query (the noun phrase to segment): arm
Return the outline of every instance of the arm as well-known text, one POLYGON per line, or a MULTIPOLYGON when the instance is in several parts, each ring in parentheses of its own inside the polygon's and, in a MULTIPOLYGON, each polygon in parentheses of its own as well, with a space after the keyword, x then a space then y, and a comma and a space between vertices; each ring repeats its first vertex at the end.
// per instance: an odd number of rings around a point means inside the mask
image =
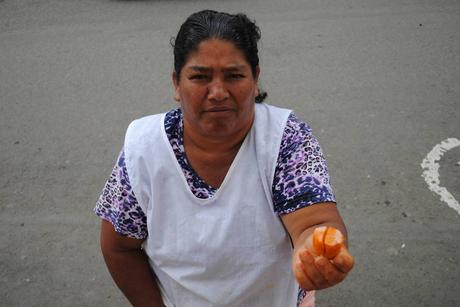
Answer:
POLYGON ((113 227, 109 222, 102 220, 100 242, 103 255, 108 268, 115 282, 133 306, 138 307, 144 306, 155 307, 162 307, 164 306, 159 289, 154 278, 153 272, 151 271, 147 256, 141 248, 142 240, 122 236, 116 233, 113 227))
POLYGON ((326 202, 313 205, 297 210, 295 212, 283 215, 281 218, 289 234, 294 245, 294 250, 292 262, 292 266, 293 272, 300 286, 305 289, 312 290, 323 289, 335 285, 344 279, 353 266, 354 260, 347 248, 347 234, 345 226, 335 204, 331 202, 326 202), (316 255, 312 246, 312 236, 314 229, 320 226, 330 226, 340 231, 344 237, 344 243, 339 252, 333 259, 329 259, 322 255, 316 255))

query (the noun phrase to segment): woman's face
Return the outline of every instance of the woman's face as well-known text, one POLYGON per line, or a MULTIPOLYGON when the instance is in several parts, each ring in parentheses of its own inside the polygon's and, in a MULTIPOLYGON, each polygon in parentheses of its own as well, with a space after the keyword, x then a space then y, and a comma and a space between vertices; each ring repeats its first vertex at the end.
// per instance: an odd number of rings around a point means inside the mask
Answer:
POLYGON ((173 74, 173 81, 175 88, 175 99, 180 103, 184 118, 185 130, 190 129, 204 137, 226 137, 247 132, 252 125, 255 109, 255 98, 258 94, 257 83, 259 72, 258 66, 255 77, 243 54, 233 43, 218 39, 209 39, 200 43, 197 50, 189 55, 188 59, 181 71, 179 81, 173 74))

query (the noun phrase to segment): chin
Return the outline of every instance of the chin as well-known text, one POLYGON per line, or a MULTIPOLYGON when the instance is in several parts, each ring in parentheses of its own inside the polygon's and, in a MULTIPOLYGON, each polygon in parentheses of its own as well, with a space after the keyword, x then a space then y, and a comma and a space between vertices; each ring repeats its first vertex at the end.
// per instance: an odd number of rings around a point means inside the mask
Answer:
POLYGON ((238 128, 233 125, 227 122, 223 121, 222 122, 212 123, 209 124, 204 127, 203 127, 202 131, 203 131, 205 135, 207 135, 211 137, 223 137, 231 135, 238 132, 238 128))

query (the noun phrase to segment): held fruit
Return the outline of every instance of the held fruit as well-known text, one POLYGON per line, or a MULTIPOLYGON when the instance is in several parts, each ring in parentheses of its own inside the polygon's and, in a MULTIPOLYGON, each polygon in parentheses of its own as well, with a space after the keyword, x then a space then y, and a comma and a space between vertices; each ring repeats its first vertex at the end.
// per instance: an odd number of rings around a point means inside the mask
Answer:
POLYGON ((313 235, 313 239, 312 237, 314 251, 316 255, 324 255, 327 259, 332 259, 337 256, 344 243, 344 236, 340 231, 335 228, 327 226, 321 226, 314 229, 313 235))
POLYGON ((326 233, 328 227, 324 226, 321 226, 314 229, 313 238, 312 237, 314 251, 317 256, 319 256, 323 254, 324 250, 324 237, 326 233))
POLYGON ((335 258, 338 254, 344 243, 344 237, 342 233, 338 230, 337 229, 332 227, 328 227, 324 240, 324 250, 325 250, 324 254, 326 258, 331 259, 335 258))

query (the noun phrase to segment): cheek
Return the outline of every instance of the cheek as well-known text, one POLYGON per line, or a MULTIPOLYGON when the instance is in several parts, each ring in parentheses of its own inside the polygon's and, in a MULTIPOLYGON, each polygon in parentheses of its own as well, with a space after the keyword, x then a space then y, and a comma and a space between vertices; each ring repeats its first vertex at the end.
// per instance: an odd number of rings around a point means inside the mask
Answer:
POLYGON ((189 119, 193 118, 197 116, 196 114, 199 113, 203 98, 205 94, 202 89, 198 88, 188 88, 187 91, 182 91, 181 94, 181 102, 180 100, 181 107, 183 111, 189 119))
POLYGON ((192 84, 187 90, 187 93, 189 97, 189 99, 198 100, 202 100, 206 95, 207 91, 207 87, 205 86, 192 84))
POLYGON ((185 90, 181 91, 181 101, 186 104, 191 105, 196 104, 201 100, 204 94, 202 89, 198 87, 189 87, 185 90))
POLYGON ((206 96, 206 90, 204 90, 201 88, 195 88, 189 92, 189 99, 194 102, 193 103, 197 104, 201 102, 206 96))
POLYGON ((237 94, 240 101, 245 101, 253 99, 254 96, 255 98, 256 87, 255 87, 251 85, 248 85, 243 88, 240 88, 236 90, 236 94, 237 94))

